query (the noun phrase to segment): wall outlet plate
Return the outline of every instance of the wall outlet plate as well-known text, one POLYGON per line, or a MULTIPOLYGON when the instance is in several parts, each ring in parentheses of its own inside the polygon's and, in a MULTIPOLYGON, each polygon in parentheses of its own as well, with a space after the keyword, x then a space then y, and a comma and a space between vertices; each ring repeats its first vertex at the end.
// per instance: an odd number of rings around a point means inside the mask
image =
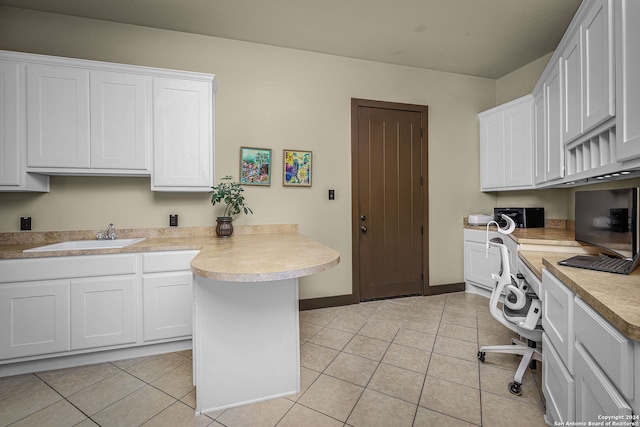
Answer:
POLYGON ((32 223, 31 221, 31 217, 21 217, 20 220, 20 230, 23 231, 31 230, 32 223))
POLYGON ((170 214, 169 219, 169 225, 173 227, 173 226, 177 227, 178 225, 178 215, 176 214, 170 214))

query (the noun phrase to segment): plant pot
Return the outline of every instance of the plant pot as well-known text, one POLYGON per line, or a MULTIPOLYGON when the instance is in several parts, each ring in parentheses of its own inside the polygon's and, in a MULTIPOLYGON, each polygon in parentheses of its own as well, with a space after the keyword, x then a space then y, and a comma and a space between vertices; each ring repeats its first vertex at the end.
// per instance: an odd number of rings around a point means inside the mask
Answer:
POLYGON ((223 238, 230 237, 233 232, 232 217, 216 217, 217 224, 216 229, 216 236, 223 238))

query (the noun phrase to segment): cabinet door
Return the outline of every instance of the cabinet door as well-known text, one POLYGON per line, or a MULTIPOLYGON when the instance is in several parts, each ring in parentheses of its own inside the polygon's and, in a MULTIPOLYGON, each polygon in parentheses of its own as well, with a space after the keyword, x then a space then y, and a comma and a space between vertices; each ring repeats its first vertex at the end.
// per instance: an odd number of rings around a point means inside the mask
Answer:
POLYGON ((91 91, 91 168, 148 170, 148 133, 147 125, 149 121, 147 103, 147 78, 140 75, 99 71, 91 71, 90 77, 91 91))
POLYGON ((587 422, 602 422, 601 417, 604 415, 630 415, 632 411, 630 407, 599 367, 591 358, 588 353, 580 343, 575 342, 575 375, 576 397, 576 420, 587 422))
POLYGON ((505 184, 505 168, 504 170, 505 157, 504 113, 499 111, 480 117, 480 124, 481 164, 481 185, 482 189, 502 188, 505 184))
POLYGON ((136 343, 136 310, 137 280, 135 276, 128 275, 72 280, 71 285, 71 346, 72 350, 132 343, 136 343))
POLYGON ((581 33, 577 31, 571 39, 560 60, 562 72, 562 94, 561 98, 562 106, 562 141, 566 144, 579 136, 582 131, 582 65, 581 42, 581 33))
POLYGON ((567 421, 571 421, 575 419, 575 383, 574 379, 569 372, 545 333, 543 334, 542 371, 542 388, 546 403, 548 413, 551 413, 552 421, 558 422, 565 425, 567 421))
POLYGON ((533 160, 532 156, 533 148, 533 100, 530 96, 526 99, 505 111, 504 122, 505 128, 504 132, 505 138, 505 187, 513 187, 530 186, 533 182, 533 160))
POLYGON ((89 141, 89 71, 83 69, 67 67, 36 64, 27 64, 27 167, 61 167, 88 168, 90 164, 89 141))
POLYGON ((69 281, 59 281, 24 282, 17 285, 0 285, 0 359, 6 359, 69 351, 69 281))
POLYGON ((495 288, 496 282, 492 277, 492 273, 498 273, 501 268, 501 261, 499 253, 497 249, 493 247, 489 247, 488 258, 485 245, 477 242, 465 241, 464 248, 464 259, 465 281, 477 285, 479 285, 491 291, 495 288))
POLYGON ((573 300, 574 295, 572 291, 563 284, 546 269, 543 269, 542 286, 542 302, 543 306, 542 317, 542 323, 546 336, 553 345, 558 353, 562 361, 571 373, 573 372, 573 345, 574 341, 573 316, 573 311, 574 307, 573 300))
POLYGON ((190 337, 192 333, 193 306, 192 273, 189 271, 185 272, 161 273, 143 276, 143 297, 144 341, 174 338, 179 337, 190 337))
POLYGON ((564 147, 562 143, 562 119, 561 96, 561 83, 560 78, 561 64, 552 72, 544 84, 545 96, 545 117, 546 129, 545 140, 546 144, 545 175, 546 182, 564 177, 564 147))
POLYGON ((152 184, 152 189, 156 191, 210 191, 213 184, 213 135, 212 131, 213 115, 213 101, 212 83, 208 82, 161 78, 155 78, 153 82, 153 126, 154 130, 152 184))
POLYGON ((616 17, 616 112, 617 121, 616 136, 618 160, 627 160, 640 157, 640 110, 640 57, 640 24, 640 2, 636 0, 620 0, 616 5, 615 11, 616 17))
POLYGON ((18 96, 18 80, 19 64, 10 62, 0 61, 0 129, 3 129, 0 133, 0 185, 20 185, 20 180, 19 175, 20 167, 19 136, 18 131, 19 127, 18 114, 19 109, 18 96))
POLYGON ((534 184, 540 184, 545 182, 546 151, 545 136, 544 89, 538 91, 538 93, 534 94, 534 104, 533 109, 534 119, 534 135, 533 139, 534 151, 534 184))
POLYGON ((583 71, 582 76, 583 132, 587 132, 615 115, 614 59, 613 36, 613 17, 611 0, 597 0, 588 12, 581 27, 581 35, 583 47, 582 64, 583 71))

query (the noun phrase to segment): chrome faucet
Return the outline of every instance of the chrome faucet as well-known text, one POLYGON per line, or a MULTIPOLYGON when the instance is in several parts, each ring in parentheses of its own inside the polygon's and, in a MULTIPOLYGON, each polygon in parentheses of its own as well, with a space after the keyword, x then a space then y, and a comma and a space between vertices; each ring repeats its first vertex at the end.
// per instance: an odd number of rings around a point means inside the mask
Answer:
POLYGON ((96 239, 101 240, 115 240, 116 238, 116 229, 113 223, 110 223, 105 230, 104 233, 98 232, 96 235, 96 239))

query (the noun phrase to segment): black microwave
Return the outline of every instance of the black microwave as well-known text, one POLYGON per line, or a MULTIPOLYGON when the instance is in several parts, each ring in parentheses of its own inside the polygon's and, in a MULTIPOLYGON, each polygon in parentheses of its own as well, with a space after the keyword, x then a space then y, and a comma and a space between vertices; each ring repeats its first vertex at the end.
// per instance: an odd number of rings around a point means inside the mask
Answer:
POLYGON ((500 216, 503 214, 512 218, 516 224, 516 228, 541 228, 545 227, 545 223, 544 208, 494 208, 494 215, 495 219, 501 227, 506 226, 506 221, 500 216))

